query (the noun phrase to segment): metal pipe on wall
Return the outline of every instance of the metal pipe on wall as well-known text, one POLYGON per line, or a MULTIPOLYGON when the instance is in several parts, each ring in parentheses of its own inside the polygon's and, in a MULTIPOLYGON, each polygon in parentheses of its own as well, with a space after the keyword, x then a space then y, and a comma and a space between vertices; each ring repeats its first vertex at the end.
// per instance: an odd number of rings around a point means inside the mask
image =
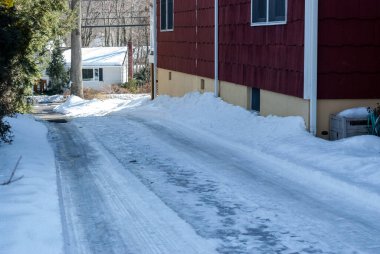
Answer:
POLYGON ((312 38, 313 43, 312 52, 312 58, 311 83, 311 88, 310 111, 310 132, 314 135, 318 134, 317 133, 317 79, 318 49, 318 0, 314 0, 313 2, 312 0, 312 21, 313 19, 312 38))
POLYGON ((218 43, 219 45, 218 36, 218 16, 219 18, 218 11, 218 0, 215 0, 214 15, 214 60, 214 95, 215 97, 219 97, 219 84, 218 59, 218 43))
POLYGON ((153 41, 154 59, 153 63, 154 61, 153 87, 152 86, 153 92, 153 98, 151 99, 155 99, 157 96, 157 0, 153 0, 153 35, 154 39, 153 41))
POLYGON ((305 1, 305 24, 304 63, 304 98, 310 100, 309 125, 310 131, 313 135, 317 135, 317 75, 318 53, 318 0, 305 1))

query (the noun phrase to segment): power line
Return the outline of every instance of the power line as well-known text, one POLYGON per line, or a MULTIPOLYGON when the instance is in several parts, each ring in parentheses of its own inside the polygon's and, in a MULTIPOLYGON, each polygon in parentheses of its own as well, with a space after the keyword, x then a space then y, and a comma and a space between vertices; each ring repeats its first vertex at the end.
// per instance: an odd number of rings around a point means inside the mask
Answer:
POLYGON ((123 24, 121 25, 83 25, 80 27, 85 28, 110 28, 127 27, 145 27, 151 25, 149 24, 123 24))
POLYGON ((106 20, 111 19, 109 20, 126 19, 146 19, 150 18, 149 16, 137 17, 138 16, 134 17, 130 17, 126 16, 127 17, 112 17, 108 18, 106 17, 102 17, 86 18, 82 18, 82 20, 106 20))

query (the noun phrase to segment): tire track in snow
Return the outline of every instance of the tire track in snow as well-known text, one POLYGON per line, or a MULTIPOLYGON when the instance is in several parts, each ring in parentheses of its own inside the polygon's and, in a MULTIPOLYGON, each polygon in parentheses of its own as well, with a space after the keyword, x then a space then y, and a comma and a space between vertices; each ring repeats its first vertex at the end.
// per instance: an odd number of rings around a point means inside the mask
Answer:
MULTIPOLYGON (((259 202, 261 211, 267 209, 267 213, 273 215, 273 211, 289 213, 291 211, 296 215, 297 208, 301 210, 300 218, 289 222, 296 222, 309 231, 305 240, 305 235, 297 235, 298 231, 297 227, 292 229, 294 233, 286 231, 286 224, 283 231, 278 231, 275 235, 271 235, 270 230, 275 230, 272 220, 265 221, 268 215, 263 216, 263 227, 247 227, 247 232, 237 232, 237 238, 245 234, 263 241, 262 252, 266 248, 271 251, 270 244, 279 236, 280 246, 277 246, 280 253, 286 253, 293 249, 281 248, 281 241, 286 247, 288 238, 297 237, 301 244, 307 246, 301 251, 311 253, 324 251, 320 249, 313 249, 313 246, 322 246, 323 249, 328 251, 331 246, 336 252, 341 245, 345 250, 350 249, 351 242, 345 242, 349 239, 356 242, 351 248, 364 249, 370 253, 376 253, 379 231, 369 217, 358 213, 357 207, 351 206, 341 210, 339 206, 344 207, 348 204, 347 200, 339 200, 339 197, 332 196, 318 197, 318 192, 312 194, 312 186, 303 186, 299 183, 291 181, 273 173, 279 170, 269 170, 268 166, 246 158, 230 148, 223 147, 217 142, 207 140, 201 136, 189 135, 168 124, 157 123, 129 116, 122 116, 119 122, 112 119, 113 126, 115 130, 119 128, 119 135, 131 138, 136 136, 136 142, 132 145, 134 149, 140 149, 148 143, 161 145, 151 145, 150 149, 161 159, 150 158, 146 159, 147 169, 143 171, 134 170, 135 174, 146 180, 147 187, 149 185, 150 177, 144 173, 149 167, 165 166, 161 169, 166 170, 162 152, 157 154, 157 147, 164 149, 167 154, 173 153, 181 158, 186 157, 185 163, 191 163, 214 176, 220 186, 224 185, 223 188, 230 187, 231 191, 239 190, 239 197, 246 198, 246 201, 259 202), (254 200, 260 192, 274 203, 270 204, 264 199, 254 200), (329 240, 329 229, 342 235, 329 240), (229 176, 227 186, 225 177, 218 177, 218 171, 229 176), (238 185, 239 181, 244 188, 228 185, 232 183, 238 185), (319 234, 320 239, 313 240, 315 233, 319 234), (212 168, 204 168, 207 164, 212 168), (331 245, 326 247, 325 241, 331 245), (342 238, 346 233, 348 238, 342 238), (341 242, 333 243, 335 239, 341 242)), ((190 166, 181 164, 177 165, 175 158, 171 157, 171 170, 167 180, 175 181, 177 177, 185 191, 191 191, 192 185, 197 186, 196 178, 200 171, 189 171, 188 178, 179 176, 173 167, 177 167, 181 170, 190 166)), ((159 182, 161 185, 152 185, 152 189, 175 210, 179 213, 182 218, 187 219, 196 228, 200 226, 197 221, 192 221, 184 210, 172 201, 167 189, 161 187, 164 182, 159 182)), ((103 143, 111 152, 115 153, 115 157, 126 158, 106 138, 102 137, 97 140, 103 143)), ((214 195, 218 193, 211 192, 204 202, 211 201, 210 206, 218 207, 219 200, 214 195)), ((226 253, 251 253, 246 251, 239 252, 237 247, 225 245, 226 253)), ((219 236, 223 239, 228 239, 230 231, 225 231, 219 236)), ((269 165, 282 166, 275 161, 268 161, 269 165)), ((200 195, 201 199, 205 195, 194 191, 194 195, 200 195)), ((99 119, 99 127, 101 127, 103 119, 99 119)), ((197 211, 197 207, 192 207, 193 211, 197 211)), ((128 166, 128 160, 123 163, 128 166)), ((261 155, 253 155, 254 158, 261 155)), ((146 162, 142 161, 142 166, 146 162)), ((135 156, 139 155, 138 151, 135 156)))
POLYGON ((51 140, 54 144, 61 175, 63 202, 68 223, 69 248, 74 253, 150 253, 154 254, 169 253, 214 253, 215 244, 211 241, 206 240, 197 235, 191 227, 181 219, 131 174, 121 166, 119 162, 93 141, 92 137, 83 132, 79 133, 74 125, 68 123, 64 124, 50 124, 51 140))

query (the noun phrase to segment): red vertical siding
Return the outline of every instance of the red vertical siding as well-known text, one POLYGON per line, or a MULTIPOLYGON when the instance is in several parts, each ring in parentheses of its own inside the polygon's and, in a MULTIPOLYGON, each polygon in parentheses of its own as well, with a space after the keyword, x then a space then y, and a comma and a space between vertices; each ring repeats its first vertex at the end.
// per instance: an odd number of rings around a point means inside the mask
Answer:
POLYGON ((219 19, 220 25, 220 48, 219 52, 220 62, 220 79, 231 82, 281 93, 294 96, 303 97, 303 91, 304 21, 304 0, 288 0, 287 25, 263 26, 251 27, 250 22, 251 16, 250 12, 251 4, 251 0, 220 0, 220 15, 219 19))
MULTIPOLYGON (((196 75, 196 59, 197 55, 196 48, 196 1, 185 0, 187 1, 174 1, 174 31, 169 31, 161 32, 160 27, 160 22, 157 21, 158 28, 157 26, 158 31, 157 36, 158 43, 157 45, 158 67, 196 75)), ((158 8, 157 12, 158 18, 157 16, 158 21, 160 20, 160 1, 157 0, 157 4, 158 8)))
POLYGON ((197 0, 197 63, 197 75, 205 77, 214 78, 214 1, 210 0, 197 0))
MULTIPOLYGON (((290 95, 303 97, 304 16, 304 0, 288 0, 288 21, 286 25, 252 27, 250 23, 251 15, 250 11, 251 5, 251 0, 219 0, 219 66, 220 80, 231 82, 247 86, 260 88, 290 95)), ((174 32, 158 32, 158 67, 213 78, 214 74, 214 36, 214 1, 206 0, 183 0, 174 2, 174 32)), ((158 21, 160 14, 158 9, 158 21)))
POLYGON ((380 0, 334 0, 334 4, 331 4, 331 0, 319 0, 319 37, 318 60, 318 97, 321 99, 349 99, 380 98, 380 0))

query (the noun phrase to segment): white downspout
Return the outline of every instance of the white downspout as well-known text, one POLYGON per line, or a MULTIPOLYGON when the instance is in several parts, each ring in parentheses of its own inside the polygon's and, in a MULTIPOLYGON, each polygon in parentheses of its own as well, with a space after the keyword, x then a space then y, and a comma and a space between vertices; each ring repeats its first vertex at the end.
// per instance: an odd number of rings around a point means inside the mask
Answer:
POLYGON ((310 100, 310 131, 313 135, 317 135, 317 75, 318 53, 318 0, 305 0, 305 32, 304 55, 304 98, 310 100))
POLYGON ((154 71, 153 90, 153 96, 155 100, 157 96, 157 1, 155 0, 153 0, 153 33, 154 41, 153 39, 154 47, 153 45, 154 55, 154 71))
POLYGON ((214 76, 214 95, 215 97, 219 97, 219 82, 218 63, 218 43, 219 45, 218 38, 218 16, 219 18, 218 11, 218 0, 215 0, 214 15, 214 45, 214 76))

